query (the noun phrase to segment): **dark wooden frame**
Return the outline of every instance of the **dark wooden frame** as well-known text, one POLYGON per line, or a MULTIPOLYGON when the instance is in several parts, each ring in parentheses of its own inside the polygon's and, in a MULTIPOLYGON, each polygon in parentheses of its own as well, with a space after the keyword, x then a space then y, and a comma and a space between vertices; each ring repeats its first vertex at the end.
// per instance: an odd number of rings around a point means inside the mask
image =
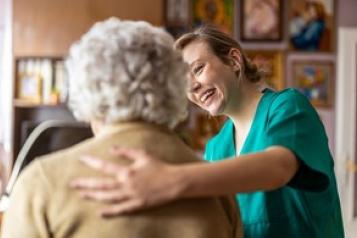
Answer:
POLYGON ((246 36, 245 35, 245 6, 247 1, 250 1, 248 0, 240 0, 239 10, 240 20, 240 25, 239 23, 240 31, 240 40, 243 42, 248 42, 246 43, 253 42, 258 42, 265 43, 263 42, 269 43, 280 42, 283 40, 284 30, 283 23, 284 17, 283 13, 285 5, 283 0, 276 0, 279 2, 279 6, 278 17, 279 18, 278 25, 278 37, 276 38, 250 38, 246 36))

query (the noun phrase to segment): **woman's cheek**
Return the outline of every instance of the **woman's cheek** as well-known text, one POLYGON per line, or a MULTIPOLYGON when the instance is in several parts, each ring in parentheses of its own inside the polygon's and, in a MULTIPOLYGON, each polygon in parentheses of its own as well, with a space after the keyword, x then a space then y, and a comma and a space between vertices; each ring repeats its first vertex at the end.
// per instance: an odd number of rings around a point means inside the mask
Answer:
POLYGON ((194 103, 196 103, 196 101, 194 95, 191 93, 187 93, 186 95, 189 100, 190 101, 194 103))
POLYGON ((195 98, 195 95, 191 95, 188 99, 193 103, 198 106, 201 107, 201 105, 199 100, 196 96, 195 98))

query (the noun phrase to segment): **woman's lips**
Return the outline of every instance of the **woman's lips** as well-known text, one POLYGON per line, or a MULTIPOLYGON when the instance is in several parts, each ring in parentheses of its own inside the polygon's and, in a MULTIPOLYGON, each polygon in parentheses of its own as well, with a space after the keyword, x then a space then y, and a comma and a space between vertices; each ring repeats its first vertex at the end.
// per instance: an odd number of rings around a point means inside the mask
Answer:
POLYGON ((210 101, 209 100, 214 94, 216 90, 213 88, 206 90, 200 97, 200 99, 201 103, 206 104, 210 101))

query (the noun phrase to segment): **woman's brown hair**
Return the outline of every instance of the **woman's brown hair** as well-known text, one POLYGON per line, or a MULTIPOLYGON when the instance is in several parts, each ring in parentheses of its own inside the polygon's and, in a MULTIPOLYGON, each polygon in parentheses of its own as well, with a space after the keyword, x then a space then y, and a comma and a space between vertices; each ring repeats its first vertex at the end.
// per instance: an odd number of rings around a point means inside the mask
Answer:
POLYGON ((200 40, 206 42, 215 55, 221 59, 223 63, 228 64, 228 55, 231 49, 235 48, 239 50, 242 56, 243 60, 242 71, 246 78, 251 82, 257 82, 263 77, 263 73, 259 71, 256 65, 248 59, 238 42, 231 37, 227 34, 218 30, 218 29, 212 26, 206 25, 196 29, 192 32, 184 34, 180 38, 176 40, 174 47, 179 50, 183 50, 186 46, 194 41, 200 40))

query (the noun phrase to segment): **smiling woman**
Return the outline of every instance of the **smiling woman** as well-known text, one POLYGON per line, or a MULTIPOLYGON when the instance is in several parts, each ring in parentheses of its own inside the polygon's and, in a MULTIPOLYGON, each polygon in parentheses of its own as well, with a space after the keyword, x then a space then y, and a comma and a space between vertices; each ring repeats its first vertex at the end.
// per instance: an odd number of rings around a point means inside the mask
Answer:
POLYGON ((215 34, 215 31, 211 31, 212 37, 199 37, 200 32, 208 28, 201 28, 195 32, 198 34, 189 33, 180 38, 174 46, 182 51, 185 61, 189 64, 191 71, 191 76, 189 82, 188 98, 193 102, 214 116, 216 116, 223 113, 222 109, 227 110, 226 105, 234 111, 240 95, 236 93, 236 89, 242 85, 243 77, 252 83, 259 84, 264 73, 257 68, 245 55, 238 43, 228 37, 224 37, 220 34, 215 34), (215 80, 220 77, 223 80, 215 80), (225 104, 230 103, 230 105, 225 104))
POLYGON ((82 160, 89 166, 100 170, 115 178, 111 183, 82 178, 74 181, 73 186, 79 189, 81 194, 88 198, 101 201, 116 201, 101 212, 107 215, 115 215, 130 212, 184 198, 214 196, 228 194, 236 194, 236 201, 239 205, 244 227, 244 236, 250 238, 302 237, 321 238, 340 238, 344 237, 339 198, 333 166, 333 159, 329 150, 328 141, 325 130, 318 115, 306 97, 294 89, 287 89, 277 92, 267 88, 260 90, 260 70, 248 60, 238 43, 229 36, 211 27, 203 27, 179 38, 176 43, 176 48, 180 50, 186 63, 190 66, 188 98, 203 109, 213 115, 224 115, 229 118, 218 134, 209 141, 205 148, 204 159, 213 163, 175 166, 158 161, 155 156, 146 151, 137 151, 127 148, 121 148, 114 153, 118 156, 126 156, 134 162, 128 167, 116 166, 109 162, 91 157, 82 160))

